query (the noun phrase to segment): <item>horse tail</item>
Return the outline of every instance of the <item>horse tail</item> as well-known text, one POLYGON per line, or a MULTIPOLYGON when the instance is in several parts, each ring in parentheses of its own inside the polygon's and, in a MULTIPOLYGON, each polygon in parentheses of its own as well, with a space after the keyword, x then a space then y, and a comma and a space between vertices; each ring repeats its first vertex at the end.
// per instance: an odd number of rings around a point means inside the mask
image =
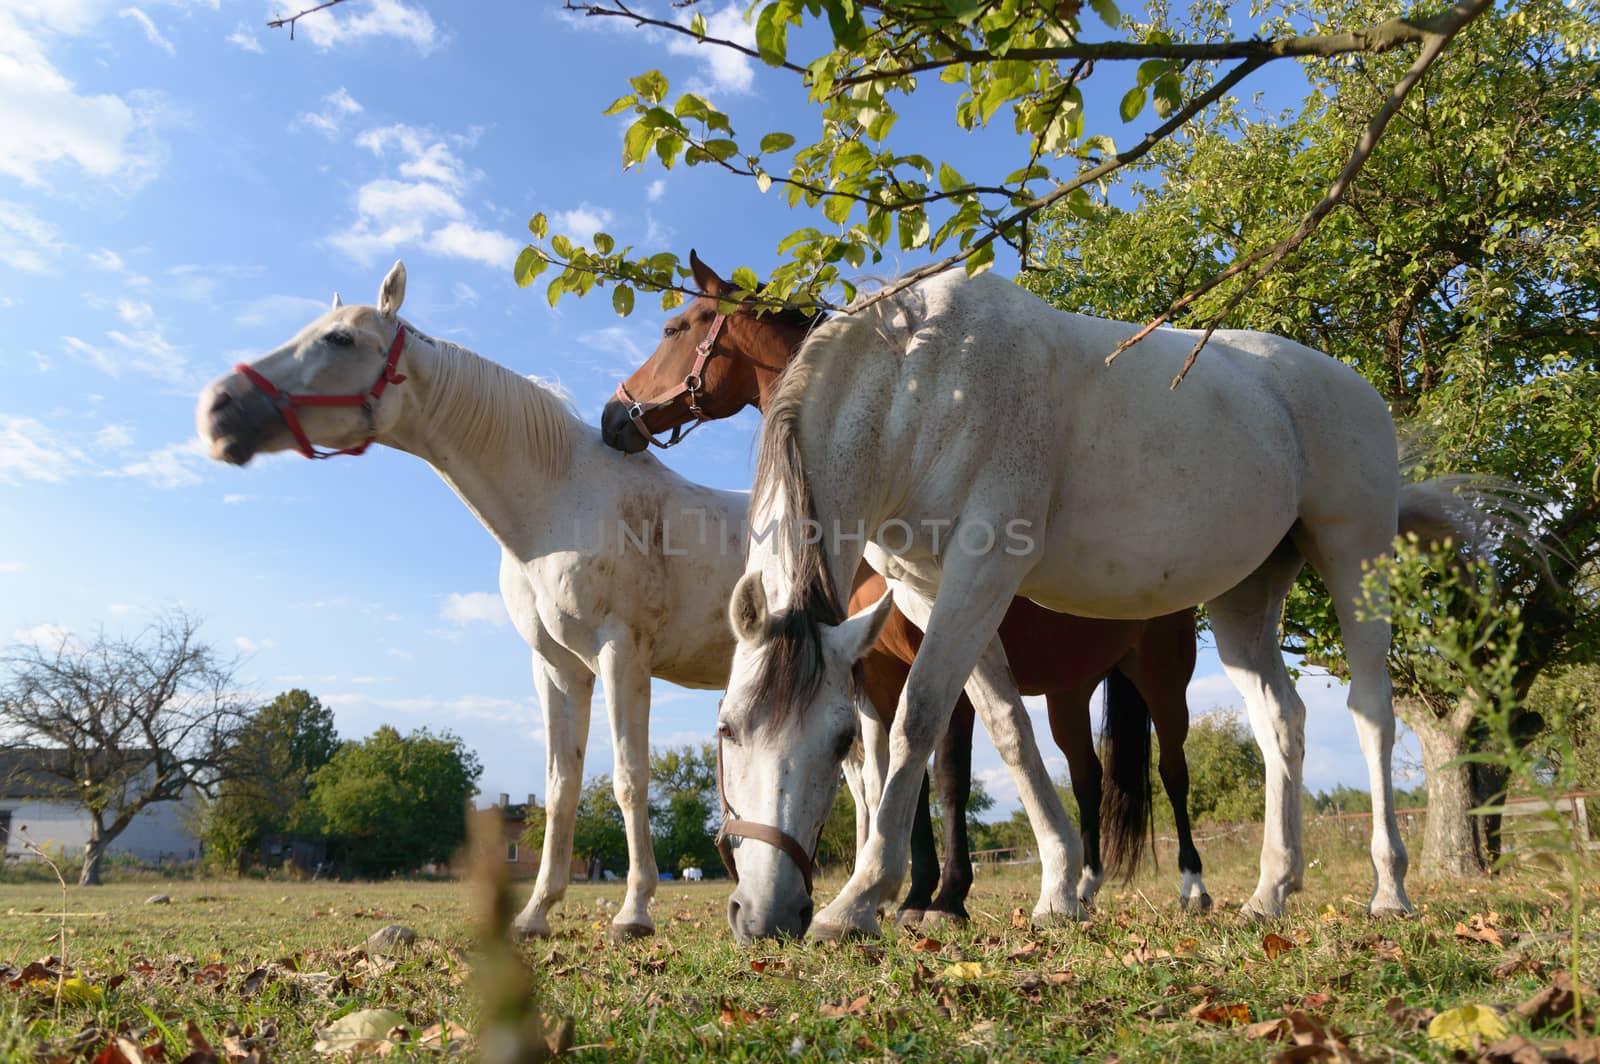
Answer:
POLYGON ((1100 816, 1102 855, 1107 875, 1119 877, 1125 882, 1132 878, 1153 828, 1151 765, 1151 717, 1149 708, 1134 683, 1117 667, 1106 676, 1102 747, 1103 777, 1100 816))
POLYGON ((1500 552, 1528 557, 1550 576, 1550 555, 1562 553, 1561 545, 1547 543, 1535 530, 1536 518, 1532 510, 1541 504, 1544 496, 1504 478, 1472 474, 1450 474, 1402 484, 1399 497, 1398 534, 1417 538, 1423 545, 1440 544, 1447 540, 1476 558, 1487 558, 1500 552))

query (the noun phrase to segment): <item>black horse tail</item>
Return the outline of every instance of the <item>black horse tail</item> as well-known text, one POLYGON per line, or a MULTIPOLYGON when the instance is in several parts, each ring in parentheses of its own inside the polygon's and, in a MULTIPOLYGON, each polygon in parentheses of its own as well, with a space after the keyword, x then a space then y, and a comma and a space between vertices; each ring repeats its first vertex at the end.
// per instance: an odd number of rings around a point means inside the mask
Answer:
POLYGON ((1153 825, 1151 766, 1151 718, 1149 708, 1131 680, 1118 669, 1113 669, 1105 679, 1105 707, 1102 735, 1103 787, 1100 814, 1102 857, 1107 875, 1128 881, 1135 873, 1153 825))

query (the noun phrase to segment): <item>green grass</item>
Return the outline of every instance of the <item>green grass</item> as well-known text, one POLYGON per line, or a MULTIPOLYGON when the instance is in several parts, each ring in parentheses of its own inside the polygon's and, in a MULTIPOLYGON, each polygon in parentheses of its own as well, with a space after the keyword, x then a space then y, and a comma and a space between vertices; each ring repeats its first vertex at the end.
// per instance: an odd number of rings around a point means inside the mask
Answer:
MULTIPOLYGON (((1253 888, 1255 838, 1214 838, 1203 847, 1218 914, 1186 917, 1177 911, 1171 855, 1127 887, 1110 886, 1093 918, 1081 926, 1043 931, 1013 926, 1012 911, 1030 910, 1038 884, 1032 869, 981 872, 970 927, 935 932, 943 945, 934 953, 914 935, 889 932, 871 943, 737 948, 724 925, 727 883, 662 884, 655 905, 658 935, 641 943, 612 945, 603 900, 620 900, 620 885, 574 886, 558 916, 556 938, 523 949, 540 976, 547 1009, 573 1018, 578 1060, 748 1060, 1263 1060, 1286 1047, 1192 1015, 1207 1005, 1243 1005, 1254 1022, 1301 1008, 1346 1034, 1356 1053, 1387 1059, 1447 1060, 1449 1053, 1383 1008, 1393 995, 1415 1009, 1515 1004, 1545 985, 1565 954, 1564 902, 1532 871, 1467 884, 1409 884, 1418 914, 1405 921, 1370 922, 1362 912, 1370 879, 1360 841, 1343 833, 1311 841, 1306 891, 1292 899, 1290 917, 1269 926, 1240 926, 1231 913, 1253 888), (1454 924, 1493 911, 1508 945, 1457 940, 1454 924), (1294 944, 1272 961, 1262 940, 1269 930, 1294 944), (977 978, 959 982, 949 968, 962 961, 981 964, 977 978)), ((448 883, 306 884, 248 881, 139 882, 69 890, 68 965, 93 988, 56 1010, 52 980, 0 988, 0 1059, 92 1059, 115 1030, 135 1032, 144 1044, 165 1039, 168 1060, 180 1059, 188 1020, 215 1045, 231 1027, 276 1033, 264 1045, 272 1061, 313 1059, 313 1030, 350 1010, 383 1007, 404 1011, 414 1032, 442 1020, 474 1025, 474 992, 464 979, 474 920, 467 886, 448 883), (368 934, 393 921, 416 929, 419 947, 398 964, 371 964, 360 950, 368 934), (249 979, 274 961, 303 973, 249 979), (172 895, 170 906, 143 904, 158 889, 172 895)), ((27 882, 0 886, 0 961, 15 967, 57 953, 59 890, 27 882)), ((1562 1032, 1530 1029, 1512 1016, 1511 1029, 1547 1040, 1562 1032)), ((819 882, 819 896, 830 897, 840 879, 819 882)), ((401 1048, 400 1059, 427 1057, 427 1050, 401 1048)))

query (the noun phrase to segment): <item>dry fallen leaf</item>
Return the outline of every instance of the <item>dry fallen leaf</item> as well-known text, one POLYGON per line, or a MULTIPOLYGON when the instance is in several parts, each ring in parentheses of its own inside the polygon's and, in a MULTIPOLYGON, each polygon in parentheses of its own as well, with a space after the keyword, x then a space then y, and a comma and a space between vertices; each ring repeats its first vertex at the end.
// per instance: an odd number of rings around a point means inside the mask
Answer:
POLYGON ((719 1021, 724 1027, 734 1027, 758 1021, 762 1018, 757 1014, 746 1010, 725 998, 720 1002, 719 1021))
POLYGON ((1190 1010, 1191 1017, 1201 1022, 1228 1026, 1246 1024, 1250 1024, 1250 1010, 1248 1005, 1240 1002, 1231 1003, 1207 1003, 1190 1010))
POLYGON ((1273 932, 1269 932, 1262 938, 1262 945, 1268 959, 1274 961, 1281 955, 1295 949, 1295 943, 1283 936, 1273 932))
POLYGON ((944 983, 956 983, 976 981, 984 976, 985 972, 981 962, 969 961, 955 962, 945 967, 940 977, 944 983))
POLYGON ((823 1018, 839 1018, 847 1016, 859 1016, 865 1013, 871 1001, 870 995, 862 994, 853 1000, 834 1003, 825 1003, 819 1009, 819 1015, 823 1018))
POLYGON ((920 939, 910 947, 912 952, 921 953, 938 953, 943 947, 943 942, 929 937, 925 937, 920 939))
POLYGON ((380 1043, 389 1041, 389 1032, 405 1023, 405 1014, 389 1009, 368 1009, 349 1013, 316 1032, 314 1051, 321 1053, 346 1053, 377 1049, 380 1043))
POLYGON ((1440 1013, 1429 1022, 1427 1032, 1429 1040, 1449 1051, 1476 1052, 1483 1044, 1503 1039, 1508 1031, 1505 1023, 1494 1010, 1485 1005, 1468 1004, 1440 1013))

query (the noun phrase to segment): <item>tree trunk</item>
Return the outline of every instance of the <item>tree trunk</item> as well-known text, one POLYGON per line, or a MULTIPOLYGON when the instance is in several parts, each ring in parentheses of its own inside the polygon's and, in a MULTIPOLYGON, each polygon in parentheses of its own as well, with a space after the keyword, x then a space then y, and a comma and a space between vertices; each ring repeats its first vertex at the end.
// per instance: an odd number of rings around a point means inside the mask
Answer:
POLYGON ((84 847, 84 858, 78 884, 82 886, 101 885, 100 866, 107 841, 104 837, 104 827, 99 814, 91 814, 90 829, 90 836, 84 847))
POLYGON ((1419 871, 1426 877, 1457 878, 1487 873, 1491 867, 1481 820, 1468 812, 1478 804, 1471 764, 1453 762, 1468 752, 1465 734, 1422 708, 1408 715, 1407 722, 1419 738, 1427 784, 1427 816, 1419 871))

